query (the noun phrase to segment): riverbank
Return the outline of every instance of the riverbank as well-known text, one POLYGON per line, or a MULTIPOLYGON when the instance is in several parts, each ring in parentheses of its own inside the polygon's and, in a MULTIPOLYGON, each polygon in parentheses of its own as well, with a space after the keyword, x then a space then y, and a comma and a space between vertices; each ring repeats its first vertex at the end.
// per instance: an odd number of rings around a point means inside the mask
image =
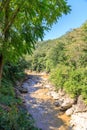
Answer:
POLYGON ((25 107, 26 105, 27 110, 33 117, 35 121, 35 126, 42 129, 43 130, 70 130, 69 123, 69 119, 71 119, 67 116, 62 112, 61 112, 57 106, 55 106, 55 101, 49 94, 49 89, 50 87, 51 89, 51 87, 48 81, 48 77, 47 75, 39 74, 41 75, 35 74, 28 74, 28 76, 27 80, 24 81, 22 85, 22 88, 26 88, 28 91, 28 93, 22 94, 22 97, 24 101, 25 107), (48 89, 48 85, 49 87, 48 89))
POLYGON ((49 76, 43 73, 42 74, 34 73, 32 74, 28 73, 28 78, 23 82, 22 87, 22 88, 26 88, 28 91, 28 93, 26 94, 22 94, 24 101, 28 111, 33 117, 34 118, 36 123, 35 126, 39 127, 37 128, 42 128, 42 130, 73 130, 86 130, 87 127, 85 122, 87 122, 87 117, 86 119, 87 111, 87 107, 82 100, 81 95, 77 100, 69 97, 64 91, 60 90, 58 91, 60 92, 56 92, 54 87, 53 86, 48 80, 48 78, 49 76), (79 123, 80 122, 82 123, 79 123))

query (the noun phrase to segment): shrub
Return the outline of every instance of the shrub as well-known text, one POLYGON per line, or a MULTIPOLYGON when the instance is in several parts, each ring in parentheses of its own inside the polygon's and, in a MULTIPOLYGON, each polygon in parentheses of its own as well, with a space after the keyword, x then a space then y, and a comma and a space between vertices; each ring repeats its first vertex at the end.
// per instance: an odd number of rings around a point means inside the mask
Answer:
MULTIPOLYGON (((28 63, 24 59, 20 59, 19 62, 15 63, 14 65, 13 63, 6 63, 4 67, 4 71, 3 71, 3 79, 6 79, 6 81, 3 82, 6 82, 7 81, 8 82, 7 80, 9 80, 10 83, 12 81, 12 82, 15 82, 16 80, 20 80, 21 78, 24 78, 25 75, 24 75, 24 69, 28 67, 28 63)), ((2 80, 3 81, 3 80, 2 80)))
POLYGON ((19 110, 14 106, 12 107, 11 108, 9 112, 7 112, 0 108, 0 129, 3 130, 40 130, 36 128, 33 126, 33 124, 34 122, 31 116, 23 110, 19 110))
POLYGON ((57 91, 59 88, 64 88, 64 84, 67 80, 69 75, 69 72, 70 68, 64 65, 58 65, 56 69, 55 69, 51 72, 50 79, 55 86, 57 91))
POLYGON ((57 91, 60 87, 61 88, 63 89, 73 97, 78 97, 79 95, 83 95, 81 96, 85 99, 83 100, 87 100, 87 69, 85 68, 81 68, 73 69, 68 66, 63 65, 59 65, 56 69, 55 68, 51 74, 50 79, 55 86, 57 91))
POLYGON ((71 70, 70 69, 69 77, 67 81, 65 82, 64 87, 64 88, 66 91, 67 92, 74 96, 79 96, 81 93, 83 97, 83 95, 82 92, 85 91, 85 90, 87 86, 87 70, 84 68, 77 68, 79 69, 71 70))

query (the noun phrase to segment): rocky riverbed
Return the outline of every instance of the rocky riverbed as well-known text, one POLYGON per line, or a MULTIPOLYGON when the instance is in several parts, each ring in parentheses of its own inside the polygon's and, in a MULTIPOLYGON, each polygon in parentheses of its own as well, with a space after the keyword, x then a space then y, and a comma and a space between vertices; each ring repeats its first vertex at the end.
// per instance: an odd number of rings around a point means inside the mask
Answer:
POLYGON ((27 80, 24 81, 21 87, 23 88, 23 91, 21 89, 22 95, 22 97, 24 101, 24 103, 28 111, 33 117, 35 121, 35 126, 37 126, 37 127, 42 129, 43 130, 70 130, 69 124, 69 120, 70 118, 64 114, 64 113, 60 111, 59 107, 55 106, 55 100, 51 97, 53 96, 49 95, 49 90, 51 90, 52 89, 47 79, 49 78, 46 76, 34 74, 28 76, 27 80), (27 89, 27 94, 26 92, 27 89), (24 93, 22 92, 24 91, 24 93))
POLYGON ((20 89, 21 95, 24 101, 24 103, 28 111, 33 117, 35 121, 35 126, 42 129, 43 130, 86 130, 87 128, 87 107, 84 103, 81 96, 77 99, 77 102, 75 99, 69 98, 71 97, 64 92, 65 91, 60 90, 57 92, 56 93, 55 89, 52 84, 50 84, 48 80, 48 76, 43 74, 29 74, 27 78, 22 84, 20 89))

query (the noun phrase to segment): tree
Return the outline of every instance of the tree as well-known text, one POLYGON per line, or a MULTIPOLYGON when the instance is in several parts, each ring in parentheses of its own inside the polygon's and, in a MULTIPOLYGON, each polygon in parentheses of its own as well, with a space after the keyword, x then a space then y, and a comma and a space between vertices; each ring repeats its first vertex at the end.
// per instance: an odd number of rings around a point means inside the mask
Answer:
POLYGON ((62 14, 67 14, 70 10, 70 6, 67 5, 67 1, 65 0, 25 0, 0 0, 0 80, 2 76, 2 71, 4 62, 6 61, 10 61, 14 62, 15 61, 20 57, 27 53, 32 53, 32 49, 34 48, 36 41, 38 41, 38 39, 42 39, 44 35, 44 31, 47 30, 49 30, 53 23, 56 22, 57 22, 58 18, 62 16, 62 14))
MULTIPOLYGON (((64 62, 66 58, 65 59, 65 55, 64 48, 65 50, 64 46, 65 48, 65 44, 59 41, 57 44, 55 43, 55 46, 52 47, 49 52, 47 56, 47 60, 48 58, 47 63, 47 67, 49 70, 49 71, 53 68, 55 68, 58 64, 63 63, 64 65, 64 62)), ((55 42, 55 40, 53 41, 55 42)))

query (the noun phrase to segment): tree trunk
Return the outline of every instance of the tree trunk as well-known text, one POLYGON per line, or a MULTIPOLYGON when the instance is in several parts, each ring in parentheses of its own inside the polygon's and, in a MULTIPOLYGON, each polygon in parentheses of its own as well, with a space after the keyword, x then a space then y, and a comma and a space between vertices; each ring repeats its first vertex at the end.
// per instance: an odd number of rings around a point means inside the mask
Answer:
POLYGON ((0 85, 1 87, 1 82, 3 69, 3 57, 1 53, 0 58, 0 85))

